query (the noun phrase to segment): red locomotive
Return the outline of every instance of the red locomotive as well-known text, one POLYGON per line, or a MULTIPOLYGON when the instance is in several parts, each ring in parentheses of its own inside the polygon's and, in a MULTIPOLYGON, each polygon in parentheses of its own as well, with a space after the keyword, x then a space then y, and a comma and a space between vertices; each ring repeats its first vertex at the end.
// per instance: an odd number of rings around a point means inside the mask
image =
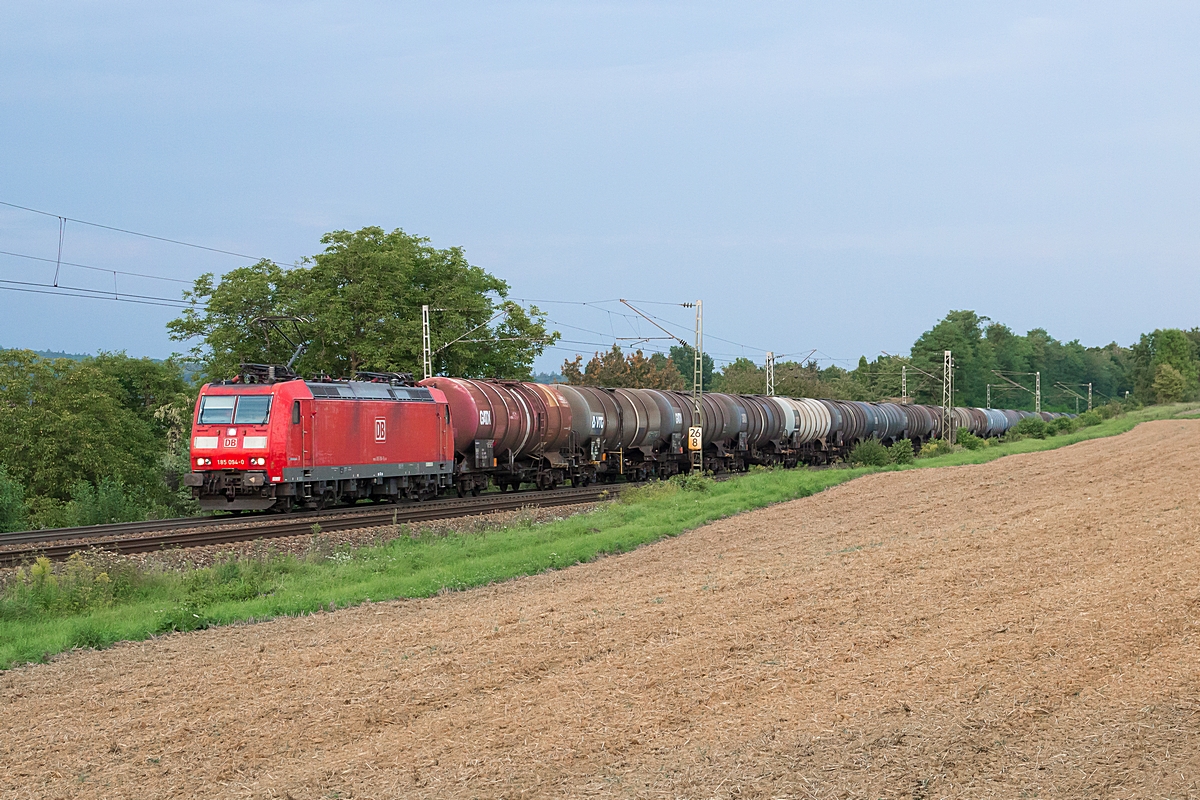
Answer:
POLYGON ((454 444, 449 405, 442 391, 412 385, 398 375, 361 375, 367 380, 318 382, 297 379, 256 383, 239 379, 204 385, 196 404, 191 446, 192 472, 184 478, 204 510, 289 510, 295 506, 318 507, 363 499, 387 500, 432 498, 454 482, 454 444))

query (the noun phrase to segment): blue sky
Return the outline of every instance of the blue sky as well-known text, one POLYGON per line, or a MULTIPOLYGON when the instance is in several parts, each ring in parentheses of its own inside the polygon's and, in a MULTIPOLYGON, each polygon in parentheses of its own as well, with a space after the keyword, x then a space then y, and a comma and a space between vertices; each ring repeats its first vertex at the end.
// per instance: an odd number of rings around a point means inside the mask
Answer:
MULTIPOLYGON (((1200 325, 1196 276, 1200 123, 1200 6, 1188 3, 781 3, 235 4, 92 3, 4 4, 0 14, 0 200, 287 263, 317 251, 324 231, 377 225, 429 236, 437 246, 462 245, 470 260, 510 282, 516 297, 558 301, 704 299, 712 351, 761 359, 763 349, 843 360, 902 350, 950 308, 970 308, 1022 331, 1037 325, 1086 344, 1127 343, 1154 327, 1200 325)), ((0 291, 0 345, 75 351, 113 349, 160 357, 183 347, 165 337, 168 308, 0 291)), ((183 280, 246 263, 243 259, 67 224, 62 260, 183 280)), ((574 345, 547 354, 542 369, 636 331, 613 305, 543 304, 574 345)), ((0 250, 56 259, 58 220, 4 208, 0 213, 0 250)), ((55 265, 0 255, 0 280, 48 281, 55 265)), ((118 291, 176 296, 182 284, 117 275, 118 291)), ((114 276, 66 267, 59 282, 108 290, 114 276)), ((686 327, 686 309, 655 306, 655 312, 686 327)))

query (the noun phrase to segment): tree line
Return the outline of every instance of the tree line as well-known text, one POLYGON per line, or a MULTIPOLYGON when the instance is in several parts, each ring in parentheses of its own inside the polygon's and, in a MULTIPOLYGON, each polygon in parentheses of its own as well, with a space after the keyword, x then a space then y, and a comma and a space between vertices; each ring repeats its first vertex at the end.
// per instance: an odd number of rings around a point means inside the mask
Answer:
MULTIPOLYGON (((531 380, 533 363, 559 336, 536 307, 525 308, 508 300, 508 283, 469 263, 460 248, 439 249, 405 231, 368 227, 355 232, 335 231, 322 237, 323 251, 290 268, 264 261, 217 276, 202 275, 185 295, 193 304, 167 325, 170 338, 188 344, 188 352, 163 362, 108 353, 81 359, 47 358, 26 350, 0 350, 0 530, 91 524, 195 513, 195 508, 180 478, 187 472, 191 416, 200 383, 234 377, 243 363, 282 364, 295 357, 295 369, 304 376, 350 377, 359 370, 421 373, 421 306, 430 305, 434 373, 467 377, 531 380)), ((781 395, 869 400, 900 397, 900 368, 907 365, 909 394, 919 402, 941 403, 942 350, 955 352, 955 404, 984 406, 988 383, 1008 385, 996 373, 1033 388, 1027 372, 1042 371, 1044 409, 1074 410, 1074 398, 1055 383, 1077 388, 1091 381, 1097 402, 1126 396, 1144 404, 1195 399, 1200 392, 1200 330, 1155 329, 1130 346, 1085 347, 1077 341, 1061 342, 1039 328, 1022 335, 971 311, 953 311, 918 338, 906 356, 862 357, 854 369, 790 361, 776 364, 776 392, 781 395)), ((694 349, 681 344, 662 354, 617 348, 564 361, 560 374, 569 384, 689 390, 693 379, 694 349)), ((744 357, 719 367, 709 353, 703 353, 704 390, 763 394, 767 384, 764 367, 744 357)), ((1031 408, 1033 400, 1024 391, 993 388, 993 406, 1031 408)))
POLYGON ((196 510, 180 478, 189 470, 188 442, 195 389, 185 378, 183 366, 177 361, 160 362, 108 353, 85 359, 43 358, 28 350, 0 350, 0 531, 44 527, 62 527, 191 514, 196 510))
MULTIPOLYGON (((1062 342, 1040 327, 1023 334, 973 311, 953 311, 919 336, 906 356, 882 354, 869 361, 864 355, 853 369, 790 361, 778 362, 775 367, 776 393, 780 395, 871 401, 902 398, 902 376, 906 371, 908 396, 918 403, 941 404, 942 396, 943 353, 949 349, 954 355, 954 405, 984 407, 991 389, 991 406, 1031 410, 1034 405, 1035 373, 1041 372, 1042 406, 1045 410, 1075 411, 1077 398, 1086 398, 1090 382, 1094 404, 1128 399, 1143 404, 1196 400, 1200 392, 1200 330, 1159 329, 1141 336, 1138 342, 1126 347, 1114 342, 1100 347, 1085 347, 1077 340, 1062 342)), ((610 351, 593 355, 585 365, 581 355, 564 362, 561 372, 568 384, 690 390, 693 380, 693 349, 676 345, 668 354, 625 353, 616 345, 610 351)), ((704 390, 762 395, 766 388, 766 367, 747 358, 737 359, 718 370, 711 369, 712 360, 705 354, 704 390)))

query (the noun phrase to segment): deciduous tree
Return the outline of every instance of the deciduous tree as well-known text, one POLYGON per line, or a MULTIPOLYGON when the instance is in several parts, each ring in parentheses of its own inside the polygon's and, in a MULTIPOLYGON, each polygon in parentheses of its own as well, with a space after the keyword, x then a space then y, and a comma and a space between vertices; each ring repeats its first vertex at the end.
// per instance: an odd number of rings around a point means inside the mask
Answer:
POLYGON ((303 317, 302 335, 309 340, 308 349, 294 365, 301 374, 351 376, 358 370, 419 372, 422 365, 421 308, 430 306, 434 373, 464 377, 528 379, 534 359, 559 337, 547 330, 542 312, 507 301, 508 284, 467 261, 460 248, 436 249, 425 239, 396 230, 389 233, 375 226, 354 232, 335 231, 321 238, 326 250, 299 266, 285 270, 267 261, 228 273, 217 283, 211 275, 202 276, 186 296, 197 304, 168 325, 172 339, 197 341, 191 355, 203 363, 207 379, 230 377, 241 363, 284 363, 292 356, 291 346, 254 322, 270 315, 303 317))
POLYGON ((563 363, 562 373, 570 385, 683 390, 685 386, 684 381, 670 360, 660 353, 654 353, 648 359, 640 349, 626 357, 619 346, 615 345, 606 353, 596 353, 584 367, 581 356, 563 363))

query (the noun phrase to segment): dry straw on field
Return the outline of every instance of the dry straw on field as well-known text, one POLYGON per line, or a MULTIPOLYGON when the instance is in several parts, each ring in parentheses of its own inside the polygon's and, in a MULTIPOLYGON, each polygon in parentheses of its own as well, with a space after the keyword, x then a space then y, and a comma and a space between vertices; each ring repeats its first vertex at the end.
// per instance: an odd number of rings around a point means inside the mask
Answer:
POLYGON ((1200 562, 1195 464, 1200 463, 1200 422, 1147 423, 1123 436, 976 466, 872 475, 815 496, 723 521, 629 554, 474 591, 185 635, 69 657, 1 675, 0 794, 17 796, 364 797, 401 796, 863 797, 1177 797, 1198 794, 1200 562))

